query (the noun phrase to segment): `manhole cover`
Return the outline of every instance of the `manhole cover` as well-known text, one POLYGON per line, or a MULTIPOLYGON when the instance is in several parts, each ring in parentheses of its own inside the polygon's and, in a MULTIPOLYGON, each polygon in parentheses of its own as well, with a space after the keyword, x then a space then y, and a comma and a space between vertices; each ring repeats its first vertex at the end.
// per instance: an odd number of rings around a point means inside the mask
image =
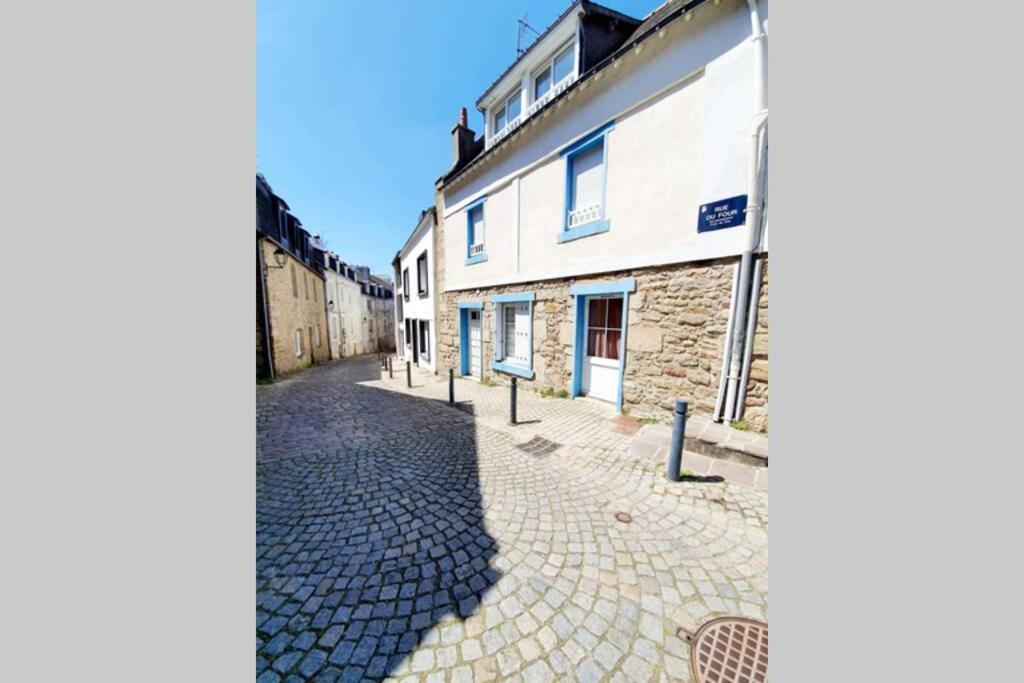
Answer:
POLYGON ((710 621, 701 626, 692 640, 691 667, 697 683, 763 683, 767 681, 768 645, 768 633, 767 624, 743 618, 727 617, 710 621))
POLYGON ((525 443, 517 444, 517 448, 536 457, 542 457, 547 455, 559 448, 561 444, 552 441, 539 436, 536 436, 525 443))
POLYGON ((632 517, 629 513, 623 512, 619 512, 615 514, 615 518, 620 522, 625 523, 632 523, 632 517))

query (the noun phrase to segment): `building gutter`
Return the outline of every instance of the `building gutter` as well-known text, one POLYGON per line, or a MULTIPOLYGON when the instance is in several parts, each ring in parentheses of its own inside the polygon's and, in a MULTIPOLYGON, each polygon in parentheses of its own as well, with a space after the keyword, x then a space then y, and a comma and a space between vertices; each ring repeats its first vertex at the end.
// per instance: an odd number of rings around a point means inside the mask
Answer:
POLYGON ((760 175, 764 169, 760 162, 762 145, 761 140, 762 132, 766 134, 768 114, 765 93, 765 81, 764 60, 765 38, 756 0, 747 0, 750 15, 752 35, 751 40, 755 46, 755 113, 752 121, 749 145, 748 166, 748 203, 745 217, 749 235, 747 246, 741 257, 739 290, 735 320, 738 328, 733 335, 723 420, 727 424, 738 419, 737 415, 742 413, 742 407, 737 407, 740 377, 749 374, 749 368, 744 368, 744 353, 747 335, 753 336, 754 330, 743 323, 756 320, 756 303, 749 295, 754 248, 759 246, 762 209, 762 184, 760 175), (754 312, 748 312, 745 321, 741 314, 751 305, 755 307, 754 312))

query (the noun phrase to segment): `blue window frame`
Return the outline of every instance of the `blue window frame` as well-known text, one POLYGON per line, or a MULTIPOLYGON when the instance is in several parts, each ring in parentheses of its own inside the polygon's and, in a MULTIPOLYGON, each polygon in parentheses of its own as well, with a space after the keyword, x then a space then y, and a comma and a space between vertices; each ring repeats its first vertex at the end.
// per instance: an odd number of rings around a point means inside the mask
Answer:
POLYGON ((613 120, 561 152, 561 156, 565 158, 566 178, 565 205, 563 229, 558 238, 559 244, 610 230, 610 220, 606 218, 607 135, 614 127, 613 120))
POLYGON ((467 247, 465 265, 470 265, 482 262, 487 260, 485 245, 485 235, 486 231, 484 211, 484 204, 487 197, 482 197, 466 207, 467 225, 467 247))
POLYGON ((490 298, 494 306, 493 325, 494 359, 490 366, 494 370, 532 380, 535 374, 532 368, 532 319, 533 304, 537 296, 533 291, 513 294, 498 295, 490 298), (508 338, 510 332, 516 336, 513 341, 508 338))

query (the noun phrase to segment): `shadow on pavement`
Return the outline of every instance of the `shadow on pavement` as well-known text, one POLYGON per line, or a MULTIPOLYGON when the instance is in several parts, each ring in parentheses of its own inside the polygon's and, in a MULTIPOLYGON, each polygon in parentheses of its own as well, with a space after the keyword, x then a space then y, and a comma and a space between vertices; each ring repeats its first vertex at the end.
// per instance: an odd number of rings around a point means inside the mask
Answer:
POLYGON ((392 674, 440 622, 468 617, 501 574, 489 565, 498 547, 484 526, 474 425, 456 411, 440 410, 434 401, 357 384, 381 376, 375 357, 343 361, 312 370, 284 383, 257 388, 257 680, 279 680, 294 675, 310 680, 380 680, 392 674))

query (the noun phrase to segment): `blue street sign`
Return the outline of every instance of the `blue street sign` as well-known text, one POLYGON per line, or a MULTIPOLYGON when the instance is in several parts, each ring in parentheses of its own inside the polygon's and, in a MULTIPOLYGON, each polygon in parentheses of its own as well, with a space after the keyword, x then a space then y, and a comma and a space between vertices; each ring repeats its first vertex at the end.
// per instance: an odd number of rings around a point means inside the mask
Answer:
POLYGON ((706 232, 744 224, 748 197, 744 194, 702 205, 699 210, 698 233, 706 232))

